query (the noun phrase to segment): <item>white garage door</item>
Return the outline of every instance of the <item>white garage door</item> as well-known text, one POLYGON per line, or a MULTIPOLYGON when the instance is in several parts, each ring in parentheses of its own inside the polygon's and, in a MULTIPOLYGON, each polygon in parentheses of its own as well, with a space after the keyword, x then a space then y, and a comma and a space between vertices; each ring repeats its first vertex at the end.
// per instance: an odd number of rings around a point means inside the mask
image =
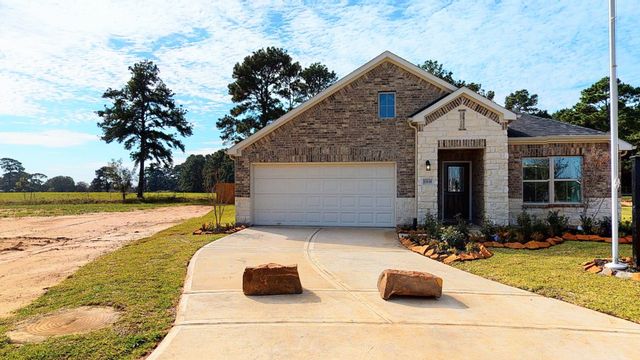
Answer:
POLYGON ((258 225, 300 225, 389 227, 395 226, 395 164, 338 164, 334 165, 324 164, 297 164, 293 165, 261 164, 253 167, 253 189, 252 194, 254 223, 258 225))

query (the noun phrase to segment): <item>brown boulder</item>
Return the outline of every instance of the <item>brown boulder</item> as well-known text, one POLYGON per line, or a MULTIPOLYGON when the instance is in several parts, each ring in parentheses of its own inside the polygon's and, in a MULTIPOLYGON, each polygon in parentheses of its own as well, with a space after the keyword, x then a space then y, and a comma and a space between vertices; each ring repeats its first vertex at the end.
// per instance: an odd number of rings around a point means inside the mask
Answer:
POLYGON ((435 254, 436 249, 432 248, 430 249, 428 249, 424 254, 425 256, 430 257, 434 254, 435 254))
POLYGON ((481 246, 480 249, 480 253, 483 258, 487 259, 494 255, 484 246, 481 246))
POLYGON ((600 273, 598 272, 602 271, 602 267, 598 266, 593 266, 587 269, 587 271, 591 273, 600 273))
POLYGON ((460 260, 460 258, 458 255, 454 254, 448 256, 442 260, 444 264, 450 264, 456 261, 460 260))
POLYGON ((570 233, 566 233, 561 237, 565 240, 577 240, 577 239, 576 235, 570 233))
POLYGON ((381 297, 386 300, 393 296, 409 296, 432 297, 439 298, 442 294, 442 287, 443 281, 441 278, 425 272, 409 271, 386 269, 380 274, 377 285, 381 297))
POLYGON ((511 249, 524 249, 525 247, 524 245, 518 242, 508 242, 510 243, 505 243, 504 246, 511 249))
POLYGON ((422 255, 423 254, 427 251, 428 247, 429 246, 423 245, 425 246, 414 246, 409 249, 412 251, 418 253, 422 255))
POLYGON ((297 269, 297 264, 288 266, 272 263, 251 267, 246 267, 243 276, 243 293, 246 295, 270 295, 293 294, 302 294, 302 288, 297 269))
POLYGON ((551 246, 551 244, 545 241, 530 241, 524 244, 525 248, 534 250, 536 249, 547 248, 551 246))
POLYGON ((504 247, 504 245, 498 242, 492 241, 488 241, 490 242, 485 242, 482 244, 486 247, 493 247, 500 248, 504 247))

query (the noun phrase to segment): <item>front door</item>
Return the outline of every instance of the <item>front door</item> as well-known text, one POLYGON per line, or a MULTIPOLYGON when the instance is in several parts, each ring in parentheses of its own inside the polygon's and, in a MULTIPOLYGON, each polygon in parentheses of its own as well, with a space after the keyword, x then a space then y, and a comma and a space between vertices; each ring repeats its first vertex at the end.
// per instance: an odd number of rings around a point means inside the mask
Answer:
POLYGON ((470 182, 471 176, 469 163, 455 162, 446 162, 443 167, 442 198, 442 217, 445 222, 453 222, 458 213, 465 219, 470 219, 470 182))

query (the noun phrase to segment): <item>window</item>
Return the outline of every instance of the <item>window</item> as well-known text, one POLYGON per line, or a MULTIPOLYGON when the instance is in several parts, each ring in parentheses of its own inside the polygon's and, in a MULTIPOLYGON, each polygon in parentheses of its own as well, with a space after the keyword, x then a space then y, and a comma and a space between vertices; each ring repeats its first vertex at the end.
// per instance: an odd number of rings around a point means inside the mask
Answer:
POLYGON ((523 202, 528 203, 578 203, 582 202, 581 195, 582 157, 550 157, 548 158, 525 158, 522 160, 523 172, 523 202))
POLYGON ((448 166, 448 181, 447 192, 464 192, 463 186, 464 170, 463 166, 448 166))
POLYGON ((381 118, 395 118, 395 92, 382 92, 378 94, 379 116, 381 118))

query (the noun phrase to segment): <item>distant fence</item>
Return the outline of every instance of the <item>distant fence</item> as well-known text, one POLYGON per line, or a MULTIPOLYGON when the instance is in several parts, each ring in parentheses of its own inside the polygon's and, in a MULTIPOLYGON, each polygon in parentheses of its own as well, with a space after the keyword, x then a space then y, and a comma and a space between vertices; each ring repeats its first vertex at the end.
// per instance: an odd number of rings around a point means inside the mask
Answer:
POLYGON ((215 185, 215 190, 216 196, 222 203, 227 204, 235 204, 235 183, 219 183, 215 185))

